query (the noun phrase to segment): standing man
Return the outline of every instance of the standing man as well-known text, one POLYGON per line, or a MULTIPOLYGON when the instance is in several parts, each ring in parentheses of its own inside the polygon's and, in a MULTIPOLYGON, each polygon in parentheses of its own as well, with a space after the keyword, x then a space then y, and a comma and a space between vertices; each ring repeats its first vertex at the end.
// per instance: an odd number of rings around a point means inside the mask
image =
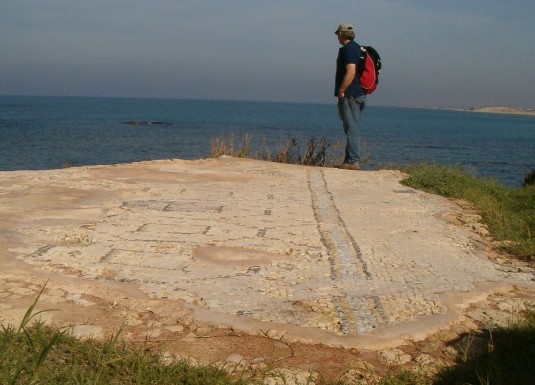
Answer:
POLYGON ((342 47, 338 51, 335 84, 335 95, 338 99, 338 112, 343 124, 343 128, 347 138, 344 162, 338 168, 350 170, 360 170, 360 128, 359 126, 361 114, 365 106, 366 98, 366 94, 360 85, 357 73, 357 66, 359 61, 361 50, 359 45, 354 41, 355 37, 355 32, 352 24, 342 23, 335 32, 342 47))

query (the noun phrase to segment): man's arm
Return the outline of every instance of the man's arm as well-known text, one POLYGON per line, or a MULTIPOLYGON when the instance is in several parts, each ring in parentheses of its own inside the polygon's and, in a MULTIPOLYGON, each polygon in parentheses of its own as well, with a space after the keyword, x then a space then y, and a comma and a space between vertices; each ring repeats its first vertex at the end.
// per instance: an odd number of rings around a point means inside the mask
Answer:
POLYGON ((345 94, 346 89, 350 86, 353 81, 356 74, 356 64, 352 63, 348 63, 345 67, 346 71, 345 75, 339 89, 338 90, 338 98, 343 98, 345 94))

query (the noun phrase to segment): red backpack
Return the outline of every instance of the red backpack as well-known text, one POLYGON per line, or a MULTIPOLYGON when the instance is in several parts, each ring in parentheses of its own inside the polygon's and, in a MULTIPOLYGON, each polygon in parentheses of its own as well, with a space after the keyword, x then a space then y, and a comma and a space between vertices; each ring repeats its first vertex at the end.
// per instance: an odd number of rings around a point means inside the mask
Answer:
POLYGON ((380 71, 382 67, 380 55, 378 53, 372 46, 361 46, 361 53, 357 67, 357 74, 361 86, 368 95, 374 92, 378 85, 378 79, 380 71))

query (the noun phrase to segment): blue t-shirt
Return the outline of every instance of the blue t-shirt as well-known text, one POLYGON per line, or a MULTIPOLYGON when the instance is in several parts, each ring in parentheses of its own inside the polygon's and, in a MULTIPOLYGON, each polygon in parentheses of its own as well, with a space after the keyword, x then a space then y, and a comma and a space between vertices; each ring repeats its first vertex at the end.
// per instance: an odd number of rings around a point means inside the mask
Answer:
MULTIPOLYGON (((334 96, 338 96, 338 91, 345 75, 346 71, 346 65, 351 63, 357 66, 359 61, 361 50, 360 45, 355 42, 356 41, 351 40, 339 49, 337 61, 334 96)), ((345 96, 352 97, 358 97, 366 94, 360 85, 358 76, 355 76, 354 80, 345 92, 345 96)))

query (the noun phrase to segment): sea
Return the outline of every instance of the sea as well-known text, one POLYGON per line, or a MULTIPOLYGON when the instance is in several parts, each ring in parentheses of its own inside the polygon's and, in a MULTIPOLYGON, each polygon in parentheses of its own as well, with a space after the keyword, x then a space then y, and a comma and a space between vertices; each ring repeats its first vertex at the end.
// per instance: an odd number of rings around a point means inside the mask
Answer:
MULTIPOLYGON (((75 97, 0 96, 0 171, 54 169, 69 166, 112 164, 161 159, 196 159, 209 157, 213 143, 234 143, 235 148, 240 148, 243 138, 249 137, 250 154, 268 150, 274 154, 293 141, 303 153, 311 139, 325 141, 332 148, 346 143, 342 127, 337 115, 335 104, 312 104, 240 101, 75 97)), ((397 167, 422 163, 431 163, 457 166, 474 175, 493 179, 510 186, 521 186, 526 174, 535 169, 535 116, 510 115, 438 109, 375 106, 369 102, 362 117, 362 138, 363 152, 370 157, 366 168, 397 167)))

